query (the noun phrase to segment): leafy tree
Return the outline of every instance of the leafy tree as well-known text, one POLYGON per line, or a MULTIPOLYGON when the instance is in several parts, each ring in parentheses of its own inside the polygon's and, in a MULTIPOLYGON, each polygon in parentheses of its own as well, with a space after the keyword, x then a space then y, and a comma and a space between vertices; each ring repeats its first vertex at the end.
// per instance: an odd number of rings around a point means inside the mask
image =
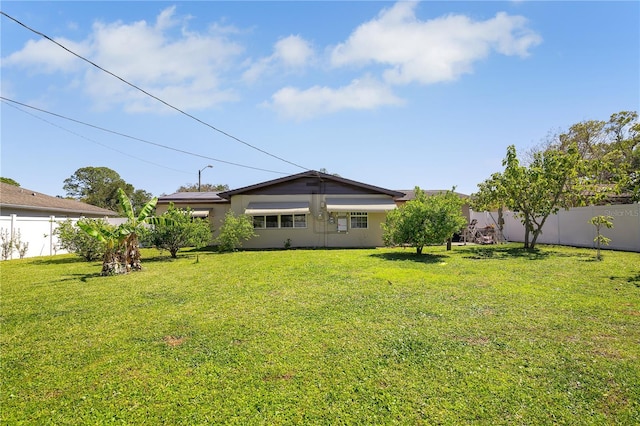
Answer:
MULTIPOLYGON (((227 191, 231 188, 226 184, 209 184, 205 183, 201 185, 201 192, 220 192, 227 191)), ((198 192, 198 184, 193 184, 189 183, 179 187, 175 192, 198 192)))
POLYGON ((409 245, 416 248, 416 253, 421 255, 424 245, 441 244, 450 238, 466 224, 466 219, 462 214, 462 206, 465 202, 452 191, 448 191, 434 195, 428 196, 417 186, 415 192, 415 198, 387 214, 386 221, 382 224, 384 241, 386 246, 401 245, 409 245))
POLYGON ((118 190, 122 189, 128 198, 129 196, 133 205, 137 209, 142 209, 147 202, 152 198, 150 194, 143 190, 135 190, 134 186, 124 181, 117 172, 106 167, 85 167, 79 169, 70 177, 64 180, 63 188, 69 196, 86 203, 105 208, 117 211, 120 205, 118 190))
POLYGON ((637 112, 633 111, 623 111, 612 114, 608 121, 590 120, 577 123, 573 125, 565 132, 558 135, 555 141, 547 143, 547 149, 558 150, 565 152, 572 146, 576 146, 583 164, 583 169, 580 173, 582 177, 594 180, 609 192, 623 192, 631 194, 634 201, 640 201, 640 125, 637 112))
POLYGON ((141 189, 136 189, 130 196, 130 200, 134 211, 141 211, 148 202, 153 199, 152 194, 146 191, 141 189))
POLYGON ((529 166, 522 166, 517 158, 515 146, 511 145, 507 150, 507 155, 503 162, 504 172, 495 174, 477 186, 481 189, 473 197, 476 205, 496 203, 501 204, 511 210, 519 217, 525 228, 524 248, 533 249, 545 223, 549 215, 556 213, 562 208, 568 208, 580 201, 580 197, 588 193, 589 184, 582 181, 579 177, 581 165, 579 153, 575 147, 568 148, 566 152, 551 149, 535 152, 529 166))
MULTIPOLYGON (((72 253, 79 255, 87 261, 94 261, 104 256, 104 245, 95 238, 90 236, 78 226, 74 224, 70 219, 60 223, 54 232, 57 235, 60 247, 72 253)), ((96 228, 112 228, 114 227, 102 219, 81 218, 77 222, 85 223, 87 227, 96 228)))
POLYGON ((242 246, 242 241, 250 239, 252 237, 256 236, 253 226, 253 222, 250 216, 244 215, 235 216, 232 211, 228 211, 226 215, 222 226, 219 235, 216 240, 219 251, 233 251, 242 246))
POLYGON ((20 184, 16 181, 10 178, 4 177, 0 177, 0 182, 15 186, 20 187, 20 184))
POLYGON ((167 211, 160 217, 167 219, 161 223, 154 225, 150 231, 150 240, 157 248, 167 250, 170 252, 172 258, 176 258, 178 250, 184 247, 194 247, 198 248, 207 245, 211 239, 211 231, 208 219, 192 218, 190 209, 178 209, 171 203, 167 211))
POLYGON ((118 188, 117 192, 121 209, 127 218, 127 222, 112 229, 96 226, 90 224, 78 222, 80 228, 104 244, 104 251, 102 275, 114 275, 142 269, 138 238, 138 234, 142 232, 145 224, 156 224, 161 223, 166 219, 156 218, 150 216, 157 202, 157 198, 151 199, 140 211, 136 216, 130 200, 122 189, 118 188))
POLYGON ((319 172, 326 174, 331 174, 332 176, 341 177, 338 173, 329 173, 329 171, 325 168, 321 168, 320 167, 319 172))

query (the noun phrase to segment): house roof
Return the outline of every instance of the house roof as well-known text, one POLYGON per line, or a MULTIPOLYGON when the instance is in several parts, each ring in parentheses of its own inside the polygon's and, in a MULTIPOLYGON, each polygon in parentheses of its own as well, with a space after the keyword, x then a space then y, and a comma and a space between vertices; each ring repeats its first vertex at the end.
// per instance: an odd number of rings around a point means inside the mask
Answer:
POLYGON ((230 199, 233 195, 237 195, 247 193, 268 187, 290 182, 303 178, 315 178, 321 181, 330 181, 359 188, 378 193, 388 195, 394 198, 402 197, 406 194, 402 192, 387 189, 332 175, 312 170, 288 176, 228 191, 218 193, 219 197, 230 199))
POLYGON ((6 208, 36 211, 49 211, 53 213, 66 213, 108 216, 119 216, 116 212, 74 200, 60 198, 51 196, 28 189, 0 182, 0 209, 6 208))
MULTIPOLYGON (((401 201, 399 202, 408 201, 415 199, 415 190, 413 189, 411 190, 401 190, 401 192, 405 194, 403 197, 397 198, 396 197, 395 201, 401 201)), ((424 193, 429 196, 447 192, 447 190, 423 190, 424 193)), ((465 194, 454 192, 456 194, 461 198, 468 198, 469 196, 465 194)))
POLYGON ((192 204, 227 203, 230 201, 220 197, 218 192, 177 192, 172 194, 162 196, 158 198, 158 204, 164 204, 186 202, 192 204))

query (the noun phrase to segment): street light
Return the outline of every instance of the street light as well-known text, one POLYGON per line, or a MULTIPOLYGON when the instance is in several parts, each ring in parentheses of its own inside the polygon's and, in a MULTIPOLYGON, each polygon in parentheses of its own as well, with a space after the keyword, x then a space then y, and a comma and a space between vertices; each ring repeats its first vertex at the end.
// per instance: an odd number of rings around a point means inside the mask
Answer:
POLYGON ((212 165, 208 165, 198 171, 198 192, 200 192, 201 188, 201 172, 207 168, 213 168, 213 166, 212 165))

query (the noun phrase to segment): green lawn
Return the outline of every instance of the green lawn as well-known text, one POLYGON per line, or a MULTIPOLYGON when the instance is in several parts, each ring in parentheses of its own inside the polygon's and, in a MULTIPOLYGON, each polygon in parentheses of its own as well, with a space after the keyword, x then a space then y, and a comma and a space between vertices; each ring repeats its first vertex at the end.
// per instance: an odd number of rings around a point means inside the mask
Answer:
POLYGON ((1 356, 0 423, 5 424, 251 424, 615 424, 640 424, 640 254, 604 251, 604 261, 593 261, 595 251, 551 246, 529 253, 514 245, 491 247, 428 248, 417 258, 410 249, 251 251, 228 254, 184 252, 174 261, 153 250, 143 251, 145 270, 125 276, 99 277, 100 263, 86 263, 71 255, 1 262, 1 356))

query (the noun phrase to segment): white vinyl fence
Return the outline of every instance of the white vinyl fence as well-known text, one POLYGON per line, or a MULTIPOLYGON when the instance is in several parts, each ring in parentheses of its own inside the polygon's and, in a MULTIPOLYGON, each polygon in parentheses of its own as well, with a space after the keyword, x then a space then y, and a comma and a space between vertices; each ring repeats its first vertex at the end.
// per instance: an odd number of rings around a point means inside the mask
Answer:
MULTIPOLYGON (((549 216, 542 229, 542 233, 538 238, 537 243, 566 245, 580 247, 595 247, 596 228, 589 222, 592 217, 602 215, 613 217, 613 228, 609 229, 602 227, 600 233, 611 240, 608 246, 602 247, 618 250, 640 252, 640 203, 621 205, 580 207, 567 210, 560 210, 557 214, 549 216)), ((505 211, 503 215, 505 223, 503 230, 504 237, 507 241, 524 242, 524 227, 518 218, 514 216, 513 212, 505 211)), ((497 212, 471 212, 471 220, 476 219, 478 228, 492 225, 497 228, 498 217, 497 212)))
MULTIPOLYGON (((0 216, 0 233, 16 240, 19 234, 20 242, 28 243, 28 247, 24 257, 47 256, 66 253, 68 252, 60 248, 58 240, 54 233, 59 223, 69 220, 75 223, 79 218, 57 217, 53 216, 45 217, 39 217, 21 216, 13 214, 6 216, 0 216)), ((18 251, 14 248, 7 259, 17 259, 21 257, 18 251)), ((109 223, 116 224, 122 223, 123 219, 115 218, 105 218, 109 223)))

